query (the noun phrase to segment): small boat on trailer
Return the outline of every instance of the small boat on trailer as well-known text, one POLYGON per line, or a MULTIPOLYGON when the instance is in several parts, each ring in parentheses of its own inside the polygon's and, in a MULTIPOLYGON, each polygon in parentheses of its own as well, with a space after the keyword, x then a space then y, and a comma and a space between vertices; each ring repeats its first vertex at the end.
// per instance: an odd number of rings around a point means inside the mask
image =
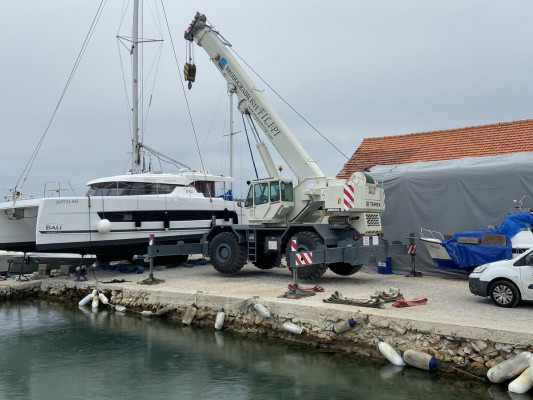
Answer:
POLYGON ((462 231, 450 236, 446 236, 439 232, 420 228, 420 240, 428 251, 435 264, 440 268, 447 269, 455 269, 469 271, 480 265, 491 262, 514 258, 533 246, 533 234, 531 230, 533 223, 533 213, 529 212, 516 212, 508 214, 505 220, 497 227, 484 230, 462 231))

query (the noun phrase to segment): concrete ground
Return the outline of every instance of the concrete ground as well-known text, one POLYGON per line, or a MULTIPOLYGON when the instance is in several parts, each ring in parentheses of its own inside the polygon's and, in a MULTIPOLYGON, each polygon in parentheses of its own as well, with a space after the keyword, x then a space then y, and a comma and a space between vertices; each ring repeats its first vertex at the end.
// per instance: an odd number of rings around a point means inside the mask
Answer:
MULTIPOLYGON (((361 272, 347 277, 336 275, 328 270, 317 282, 299 281, 300 286, 309 287, 319 283, 326 290, 313 296, 299 299, 278 298, 288 290, 287 286, 292 280, 292 275, 287 268, 260 270, 249 263, 236 276, 228 277, 221 275, 210 265, 185 265, 154 271, 154 278, 165 279, 164 283, 153 285, 138 285, 149 276, 147 267, 142 274, 132 274, 96 269, 87 271, 88 284, 98 283, 99 289, 114 288, 149 291, 171 295, 191 296, 200 291, 205 295, 244 299, 258 296, 261 301, 279 304, 285 308, 304 306, 321 310, 327 314, 328 310, 347 315, 360 313, 379 318, 392 319, 433 331, 437 334, 484 339, 526 345, 533 345, 533 317, 533 303, 521 303, 517 308, 509 309, 497 307, 487 298, 475 296, 470 293, 467 280, 424 276, 415 278, 402 275, 386 275, 361 272), (397 308, 388 303, 382 309, 348 305, 323 303, 323 299, 328 299, 335 290, 350 298, 367 299, 376 291, 389 291, 390 287, 399 288, 406 300, 418 297, 427 297, 427 304, 413 307, 397 308), (109 284, 112 279, 128 281, 109 284)), ((75 278, 71 277, 54 277, 46 280, 59 283, 66 280, 73 282, 75 278)), ((22 284, 9 279, 0 282, 0 286, 22 284)))

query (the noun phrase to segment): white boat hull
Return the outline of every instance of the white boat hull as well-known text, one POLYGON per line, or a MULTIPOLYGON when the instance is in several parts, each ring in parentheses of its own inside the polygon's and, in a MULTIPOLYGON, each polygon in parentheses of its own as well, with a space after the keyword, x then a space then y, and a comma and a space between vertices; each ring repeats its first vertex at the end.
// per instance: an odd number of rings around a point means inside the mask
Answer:
POLYGON ((36 226, 39 207, 39 199, 31 199, 27 200, 18 200, 14 205, 13 202, 0 203, 0 249, 12 251, 35 251, 36 235, 36 226))
POLYGON ((159 244, 174 243, 178 240, 196 241, 213 226, 213 215, 218 225, 229 225, 241 220, 234 210, 224 211, 226 207, 236 206, 234 202, 226 202, 220 199, 173 197, 153 196, 138 197, 79 197, 56 199, 43 199, 40 206, 36 230, 36 247, 39 251, 56 252, 73 252, 83 254, 96 254, 102 259, 127 259, 137 254, 146 254, 149 236, 153 234, 159 244), (109 219, 112 229, 106 233, 99 232, 98 223, 103 219, 109 219), (168 215, 168 229, 164 228, 164 212, 168 215))
POLYGON ((421 239, 420 240, 428 251, 432 259, 451 260, 450 256, 442 244, 441 240, 437 239, 421 239))

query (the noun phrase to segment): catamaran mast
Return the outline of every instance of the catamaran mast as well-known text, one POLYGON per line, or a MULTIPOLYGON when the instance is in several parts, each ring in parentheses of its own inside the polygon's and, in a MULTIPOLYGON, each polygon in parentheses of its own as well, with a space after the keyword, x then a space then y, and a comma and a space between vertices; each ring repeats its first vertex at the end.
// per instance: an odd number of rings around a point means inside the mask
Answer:
POLYGON ((132 37, 132 55, 133 59, 132 84, 133 119, 133 136, 132 173, 141 173, 139 136, 139 120, 138 101, 139 95, 138 90, 138 41, 139 43, 138 34, 138 17, 139 1, 135 0, 134 3, 132 37))

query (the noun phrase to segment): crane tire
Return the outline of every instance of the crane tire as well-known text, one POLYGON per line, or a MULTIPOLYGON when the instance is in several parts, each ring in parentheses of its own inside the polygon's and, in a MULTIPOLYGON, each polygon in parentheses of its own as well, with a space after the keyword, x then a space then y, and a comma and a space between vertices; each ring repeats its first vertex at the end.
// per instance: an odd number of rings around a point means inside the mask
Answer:
MULTIPOLYGON (((304 231, 298 233, 291 238, 297 240, 297 250, 302 252, 315 250, 322 242, 321 238, 316 233, 309 231, 304 231)), ((297 275, 299 279, 306 280, 315 280, 321 277, 326 271, 328 267, 324 262, 320 264, 314 264, 304 267, 297 267, 297 275)), ((290 258, 291 250, 290 246, 287 246, 286 255, 287 260, 290 258)), ((289 267, 292 274, 293 268, 289 267)))
POLYGON ((347 276, 352 275, 358 272, 362 267, 362 265, 353 265, 346 263, 340 262, 336 262, 338 263, 333 263, 329 264, 329 269, 336 274, 342 276, 347 276))
POLYGON ((214 237, 209 246, 209 255, 211 263, 217 271, 225 275, 231 275, 236 273, 242 269, 246 261, 247 256, 246 251, 246 247, 244 244, 240 244, 238 238, 234 233, 228 232, 221 232, 214 237))
POLYGON ((284 253, 273 253, 271 254, 263 254, 257 257, 257 260, 253 263, 257 268, 261 269, 266 270, 282 266, 281 265, 281 261, 284 253))

